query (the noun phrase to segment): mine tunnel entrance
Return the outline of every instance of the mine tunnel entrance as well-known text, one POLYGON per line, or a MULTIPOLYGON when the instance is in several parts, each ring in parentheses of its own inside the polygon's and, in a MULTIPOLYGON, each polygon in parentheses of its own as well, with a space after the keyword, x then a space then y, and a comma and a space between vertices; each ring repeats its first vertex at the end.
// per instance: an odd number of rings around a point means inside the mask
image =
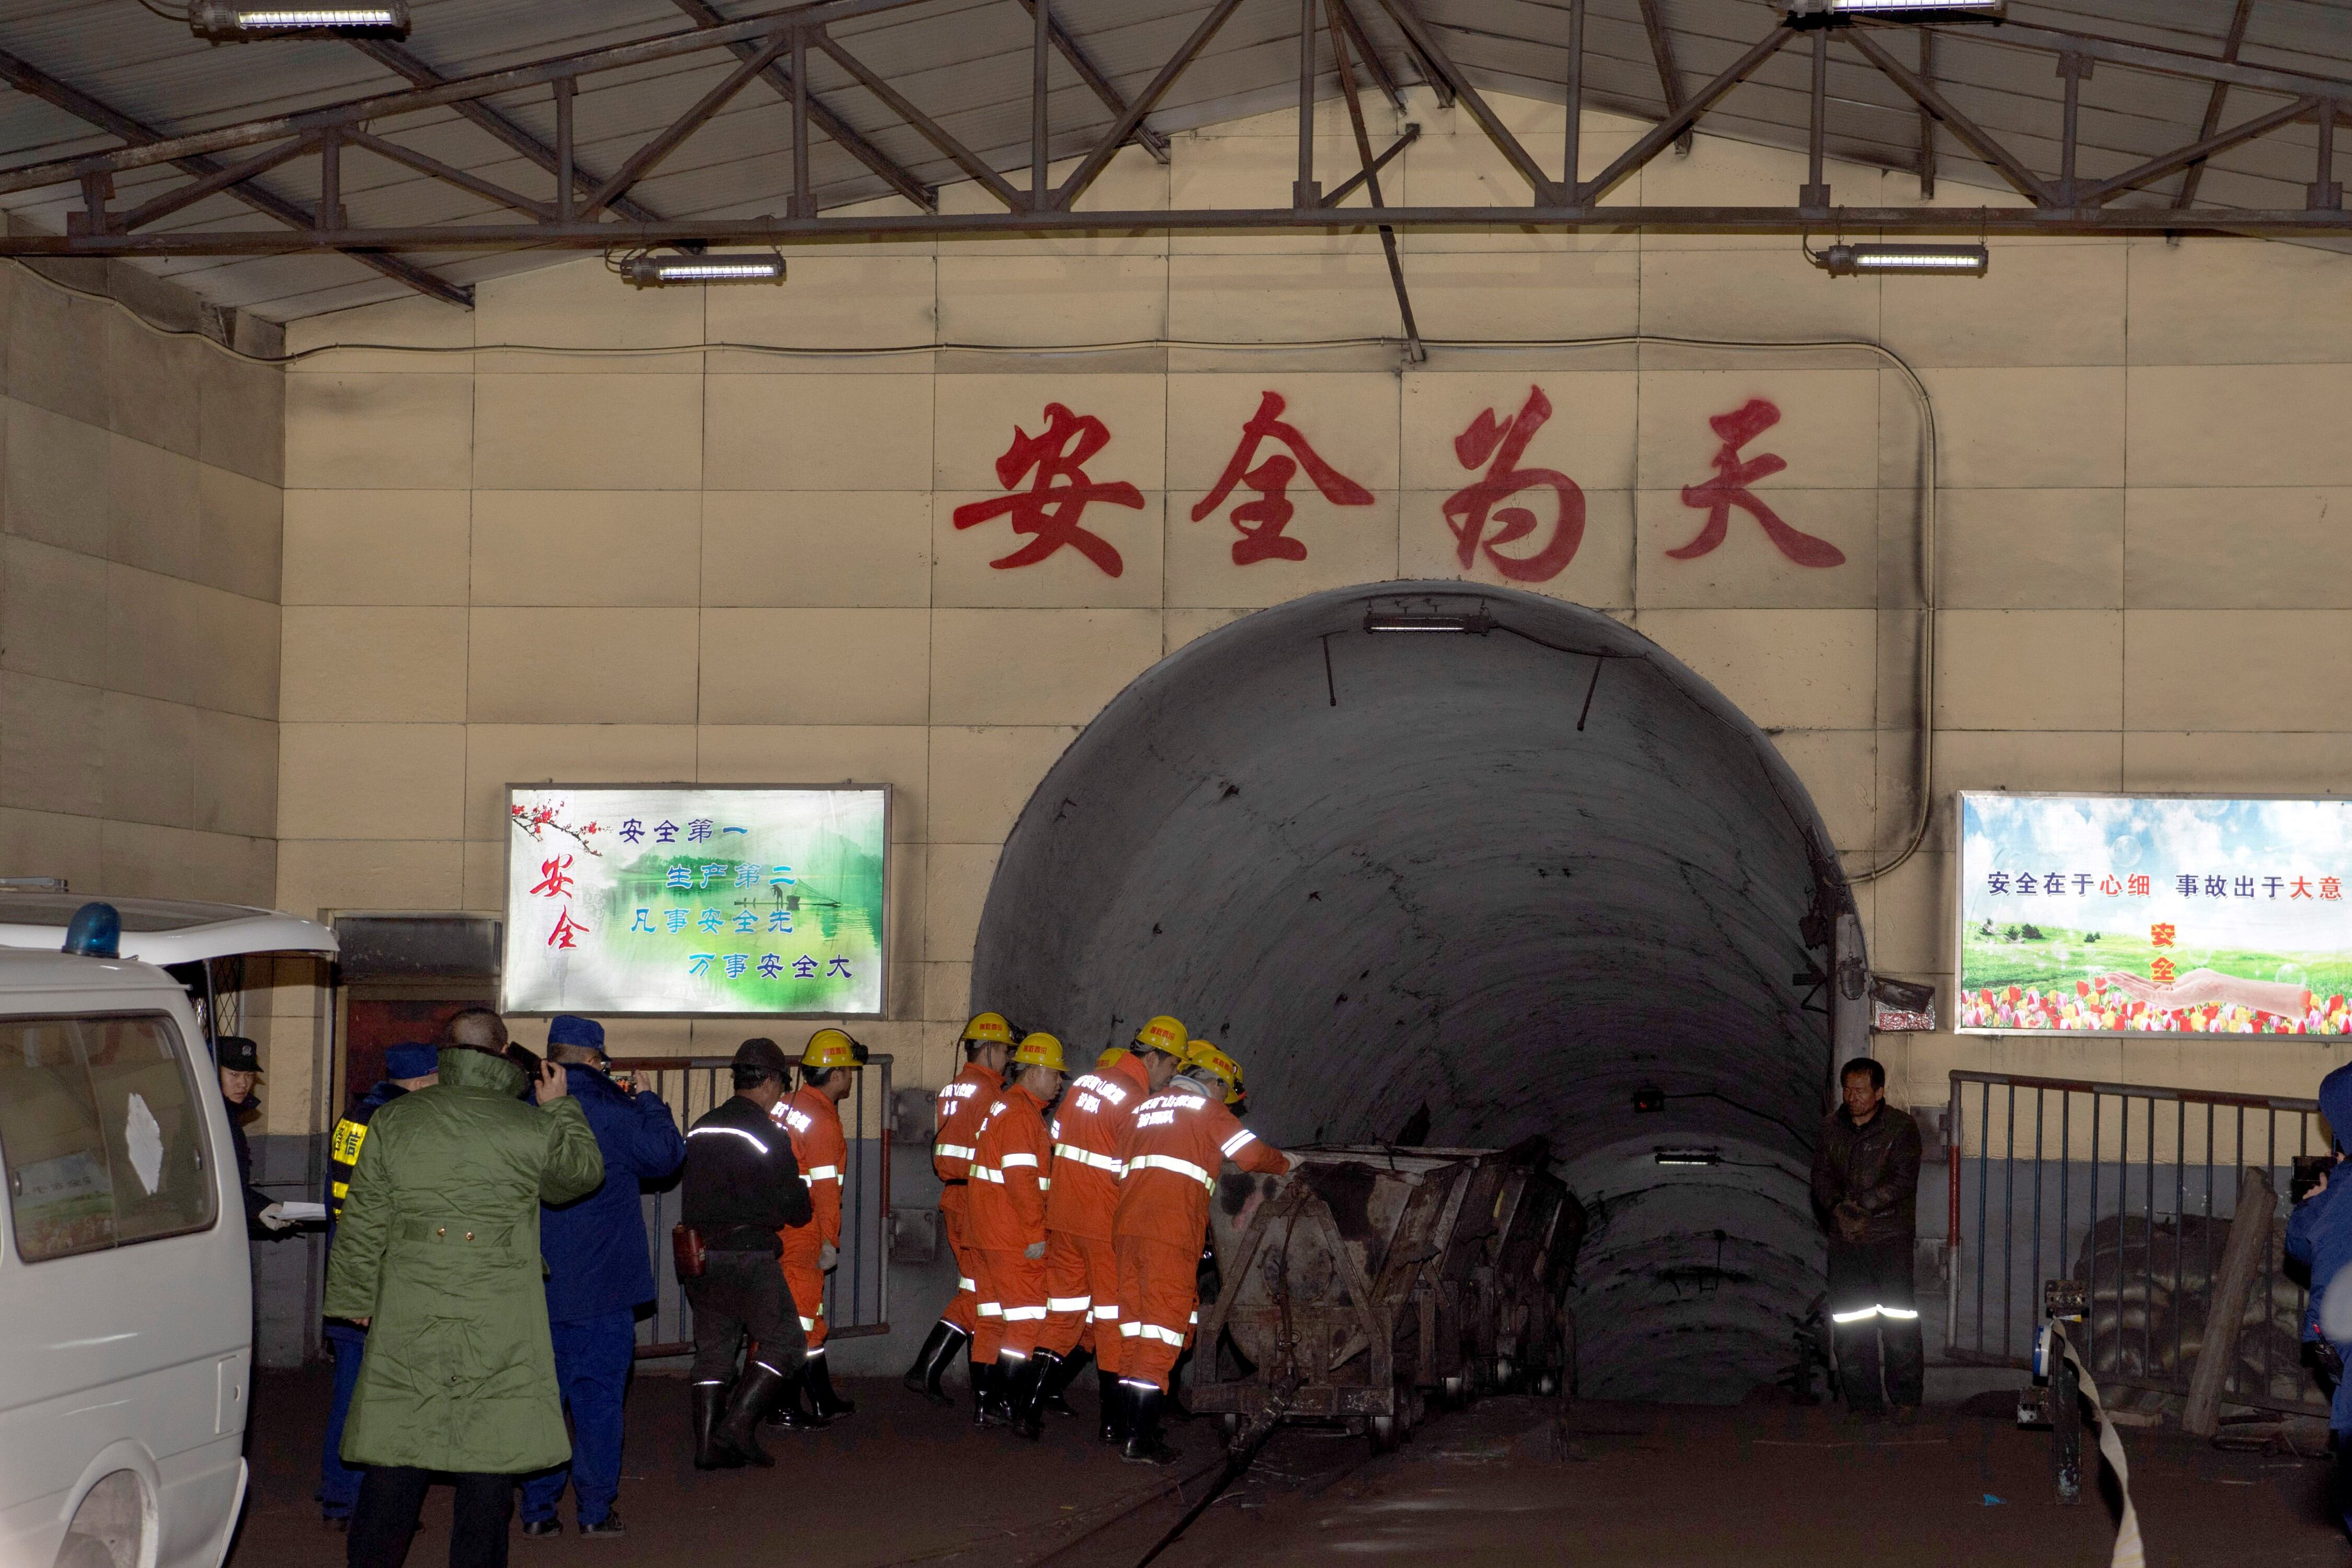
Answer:
POLYGON ((1538 1134, 1593 1221, 1573 1291, 1580 1390, 1590 1397, 1732 1401, 1794 1364, 1797 1323, 1822 1289, 1822 1247, 1810 1210, 1806 1171, 1832 1063, 1830 1018, 1797 977, 1823 972, 1846 889, 1811 801, 1766 737, 1719 693, 1654 644, 1597 612, 1528 594, 1432 582, 1335 589, 1246 616, 1174 652, 1117 697, 1048 773, 1007 838, 976 945, 973 1003, 1062 1033, 1085 1058, 1166 1010, 1242 1059, 1258 1131, 1280 1143, 1412 1140, 1434 1145, 1505 1145, 1538 1134))

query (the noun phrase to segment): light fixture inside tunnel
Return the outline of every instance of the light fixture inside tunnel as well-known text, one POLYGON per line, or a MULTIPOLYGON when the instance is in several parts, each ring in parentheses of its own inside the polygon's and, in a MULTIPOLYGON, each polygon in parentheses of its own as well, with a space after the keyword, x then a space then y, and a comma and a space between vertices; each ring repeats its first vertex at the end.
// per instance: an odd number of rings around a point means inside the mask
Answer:
POLYGON ((410 32, 408 0, 391 0, 388 4, 330 5, 273 5, 244 0, 196 0, 188 7, 187 17, 194 36, 216 43, 282 37, 316 36, 404 39, 410 32))
POLYGON ((1369 633, 1411 632, 1415 633, 1447 633, 1486 635, 1496 627, 1497 622, 1482 607, 1467 615, 1428 612, 1389 612, 1367 610, 1363 628, 1369 633))
POLYGON ((1722 1155, 1717 1149, 1688 1147, 1679 1148, 1659 1147, 1654 1152, 1654 1163, 1661 1166, 1685 1166, 1712 1167, 1721 1163, 1722 1155))
POLYGON ((624 280, 639 289, 718 283, 782 283, 786 277, 786 261, 778 252, 713 255, 643 254, 628 257, 616 267, 624 280))
POLYGON ((1982 244, 1943 246, 1837 243, 1808 256, 1832 277, 1889 273, 1970 275, 1984 276, 1989 270, 1989 247, 1982 244))

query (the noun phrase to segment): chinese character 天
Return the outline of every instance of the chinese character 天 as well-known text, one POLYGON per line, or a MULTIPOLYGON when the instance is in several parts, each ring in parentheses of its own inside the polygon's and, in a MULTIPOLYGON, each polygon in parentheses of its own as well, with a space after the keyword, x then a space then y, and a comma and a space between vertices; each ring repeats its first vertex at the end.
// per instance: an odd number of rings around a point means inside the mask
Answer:
POLYGON ((1240 485, 1256 492, 1259 499, 1235 507, 1230 520, 1242 536, 1232 544, 1232 560, 1239 566, 1266 560, 1304 561, 1308 553, 1305 543, 1283 533, 1296 511, 1286 489, 1301 468, 1326 500, 1336 506, 1370 506, 1375 498, 1369 489, 1339 472, 1319 456, 1296 426, 1281 418, 1286 405, 1279 393, 1264 391, 1258 409, 1244 426, 1240 441, 1210 494, 1191 509, 1192 521, 1200 521, 1216 510, 1240 485), (1281 443, 1296 457, 1276 453, 1253 467, 1261 445, 1270 439, 1281 443))
POLYGON ((1744 459, 1738 450, 1781 419, 1780 407, 1762 398, 1752 398, 1738 409, 1708 418, 1720 443, 1710 463, 1717 470, 1715 479, 1683 488, 1681 495, 1685 506, 1706 510, 1707 516, 1698 533, 1685 545, 1664 552, 1671 558, 1687 560, 1707 555, 1725 542, 1731 510, 1745 510, 1760 524, 1770 542, 1786 559, 1803 566, 1823 568, 1843 564, 1846 558, 1833 544, 1789 525, 1748 488, 1755 481, 1784 470, 1788 463, 1780 456, 1767 452, 1744 459))

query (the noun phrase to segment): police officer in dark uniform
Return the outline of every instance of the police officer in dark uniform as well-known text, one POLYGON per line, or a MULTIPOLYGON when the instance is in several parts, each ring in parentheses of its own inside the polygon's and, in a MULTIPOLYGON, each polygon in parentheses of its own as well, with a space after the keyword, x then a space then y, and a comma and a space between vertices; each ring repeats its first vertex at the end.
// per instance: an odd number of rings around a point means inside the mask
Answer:
MULTIPOLYGON (((384 1079, 356 1098, 331 1132, 325 1203, 329 1217, 330 1244, 372 1117, 384 1105, 406 1093, 438 1082, 436 1049, 432 1045, 410 1043, 391 1047, 384 1053, 384 1079)), ((367 1331, 353 1323, 331 1319, 324 1327, 336 1363, 333 1391, 322 1456, 321 1477, 317 1497, 329 1530, 345 1530, 358 1498, 362 1472, 341 1462, 340 1450, 344 1426, 359 1375, 367 1331)))
POLYGON ((786 1094, 790 1062, 772 1039, 745 1040, 731 1060, 735 1095, 696 1121, 688 1131, 682 1191, 682 1221, 700 1240, 703 1271, 683 1281, 694 1314, 696 1347, 691 1393, 698 1468, 771 1466, 774 1462, 759 1446, 755 1428, 800 1372, 805 1358, 805 1340, 782 1274, 780 1229, 809 1224, 814 1210, 788 1139, 769 1114, 786 1094), (741 1375, 728 1387, 746 1335, 750 1342, 741 1375))

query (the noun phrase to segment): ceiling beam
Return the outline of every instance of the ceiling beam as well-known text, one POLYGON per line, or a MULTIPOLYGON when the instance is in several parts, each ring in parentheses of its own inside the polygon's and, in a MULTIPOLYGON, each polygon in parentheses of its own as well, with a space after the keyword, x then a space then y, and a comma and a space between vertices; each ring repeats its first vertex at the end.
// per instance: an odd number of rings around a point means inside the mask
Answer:
MULTIPOLYGON (((162 132, 50 75, 16 56, 0 50, 0 79, 135 147, 163 140, 162 132)), ((345 250, 341 253, 425 296, 467 309, 474 299, 471 287, 453 284, 398 257, 359 250, 345 250)), ((257 184, 232 185, 225 194, 295 230, 314 230, 317 217, 311 210, 257 184)), ((174 161, 181 171, 202 179, 215 174, 223 165, 201 155, 174 161)))
MULTIPOLYGON (((830 139, 891 186, 896 192, 928 211, 937 211, 937 191, 877 147, 813 91, 805 93, 806 114, 830 139)), ((710 29, 725 26, 728 20, 702 0, 674 0, 679 10, 695 22, 697 28, 710 29)), ((794 102, 795 87, 790 72, 780 64, 771 62, 761 71, 761 79, 788 104, 794 102)), ((739 59, 749 61, 760 47, 750 37, 731 41, 728 46, 739 59)))
MULTIPOLYGON (((2221 58, 2227 63, 2236 63, 2250 20, 2252 0, 2237 0, 2224 40, 2221 58)), ((2212 85, 2199 132, 2200 142, 2217 134, 2231 84, 2218 81, 2212 85)), ((2173 205, 2180 209, 2193 206, 2206 165, 2204 158, 2189 165, 2173 205)))
MULTIPOLYGON (((1059 15, 1048 9, 1049 36, 1055 47, 1073 70, 1116 118, 1124 117, 1129 107, 1123 96, 1087 55, 1063 22, 1059 15)), ((1168 140, 1139 121, 1130 140, 1143 148, 1162 166, 1171 163, 1168 140)), ((1018 0, 1034 17, 1036 0, 1018 0)))
MULTIPOLYGON (((1662 87, 1666 117, 1672 117, 1682 110, 1685 94, 1674 52, 1672 35, 1663 20, 1660 0, 1639 0, 1640 13, 1662 87)), ((1691 150, 1696 127, 1687 127, 1675 143, 1677 153, 1686 153, 1691 150)))

